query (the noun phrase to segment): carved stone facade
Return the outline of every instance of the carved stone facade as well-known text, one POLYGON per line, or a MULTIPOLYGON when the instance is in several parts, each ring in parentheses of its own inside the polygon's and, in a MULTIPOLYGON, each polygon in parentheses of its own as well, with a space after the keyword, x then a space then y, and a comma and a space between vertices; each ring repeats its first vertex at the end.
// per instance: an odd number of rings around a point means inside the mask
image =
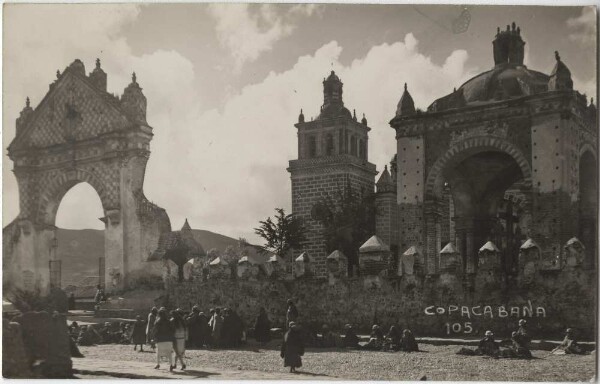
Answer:
MULTIPOLYGON (((450 94, 437 100, 424 112, 416 110, 406 87, 395 116, 389 123, 396 130, 397 154, 394 162, 396 190, 392 191, 383 175, 378 185, 380 200, 394 192, 398 212, 395 229, 400 254, 411 247, 419 247, 423 253, 425 274, 436 275, 441 272, 440 251, 449 243, 455 244, 467 280, 477 273, 481 264, 479 249, 490 240, 497 247, 501 274, 508 277, 519 275, 518 250, 527 239, 533 240, 540 251, 540 265, 549 265, 551 260, 559 260, 559 269, 565 266, 565 243, 576 235, 585 247, 584 267, 594 268, 597 260, 596 216, 597 208, 597 115, 593 100, 589 105, 585 96, 573 90, 569 71, 556 52, 556 65, 551 75, 529 70, 523 63, 523 42, 518 28, 514 24, 505 31, 498 30, 494 43, 494 68, 471 79, 450 94)), ((391 213, 378 218, 377 228, 387 228, 392 221, 391 213)), ((377 234, 393 245, 394 240, 386 233, 377 234)))
POLYGON ((152 129, 146 121, 146 99, 134 75, 120 99, 106 91, 106 75, 97 60, 95 70, 87 76, 82 61, 76 60, 61 73, 57 71, 57 78, 50 86, 50 90, 35 109, 30 107, 29 99, 16 123, 16 136, 8 148, 8 155, 14 163, 14 171, 19 187, 20 212, 18 217, 4 229, 3 249, 4 287, 24 287, 24 276, 33 275, 26 288, 38 287, 43 291, 47 289, 49 282, 49 259, 55 256, 48 250, 55 246, 56 214, 62 198, 76 184, 86 182, 94 188, 100 198, 105 216, 101 219, 105 224, 105 254, 107 291, 126 287, 129 278, 137 273, 160 273, 161 267, 146 262, 157 245, 160 234, 172 230, 166 211, 147 200, 142 192, 146 164, 149 158, 152 129))
POLYGON ((327 252, 322 234, 322 226, 313 219, 313 209, 316 203, 328 194, 332 194, 349 185, 355 192, 374 193, 375 166, 368 162, 368 133, 370 129, 364 116, 360 122, 343 104, 342 93, 343 84, 333 71, 323 82, 324 90, 324 102, 319 115, 315 120, 305 121, 302 110, 296 127, 298 131, 298 160, 290 160, 288 170, 291 174, 292 190, 292 212, 303 219, 308 232, 307 241, 302 249, 296 250, 298 254, 306 251, 311 257, 311 263, 316 276, 325 277, 327 273, 326 264, 327 252))

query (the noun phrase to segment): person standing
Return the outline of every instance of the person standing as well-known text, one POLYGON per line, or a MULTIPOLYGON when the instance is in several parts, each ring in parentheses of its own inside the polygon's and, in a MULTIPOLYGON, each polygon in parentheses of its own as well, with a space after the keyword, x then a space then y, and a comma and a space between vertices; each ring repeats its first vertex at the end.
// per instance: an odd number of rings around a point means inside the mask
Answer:
POLYGON ((136 350, 138 345, 140 345, 140 349, 139 352, 143 352, 143 346, 146 342, 146 327, 140 315, 136 315, 136 320, 133 326, 132 336, 131 337, 131 341, 134 345, 134 351, 136 350))
POLYGON ((199 316, 199 308, 195 305, 192 309, 192 313, 185 318, 185 319, 189 334, 188 346, 191 347, 198 348, 202 347, 201 338, 201 333, 202 331, 199 316))
POLYGON ((181 363, 181 369, 185 371, 186 365, 184 360, 185 354, 185 343, 188 336, 188 331, 182 314, 182 310, 178 308, 178 309, 172 312, 172 317, 171 322, 172 328, 174 332, 174 339, 173 348, 174 346, 175 359, 173 367, 176 368, 178 358, 181 363))
POLYGON ((296 368, 302 367, 302 362, 301 358, 304 354, 304 346, 302 334, 297 324, 293 321, 288 324, 289 329, 286 333, 281 347, 281 356, 284 360, 284 367, 290 367, 290 373, 296 373, 296 368))
POLYGON ((98 284, 94 299, 95 304, 95 308, 98 309, 99 309, 100 302, 104 300, 104 292, 101 285, 99 284, 98 284))
POLYGON ((173 355, 174 331, 168 316, 166 308, 161 307, 158 313, 158 317, 154 326, 154 339, 157 345, 156 352, 156 363, 155 369, 159 369, 161 358, 165 357, 169 359, 169 370, 173 371, 174 367, 172 353, 173 355))
POLYGON ((286 326, 290 324, 290 322, 296 322, 298 318, 299 315, 297 307, 291 299, 288 299, 287 303, 286 322, 286 326))
POLYGON ((264 345, 270 341, 270 334, 271 324, 265 309, 264 307, 260 307, 259 314, 256 320, 254 330, 255 337, 256 341, 264 345))
POLYGON ((158 309, 154 306, 148 316, 148 320, 146 332, 147 338, 147 344, 149 344, 153 350, 155 349, 154 330, 154 326, 156 322, 157 319, 158 309))
POLYGON ((211 330, 212 334, 211 334, 213 346, 217 347, 221 345, 221 340, 223 324, 224 319, 221 315, 221 309, 216 307, 214 314, 211 318, 209 323, 211 330))

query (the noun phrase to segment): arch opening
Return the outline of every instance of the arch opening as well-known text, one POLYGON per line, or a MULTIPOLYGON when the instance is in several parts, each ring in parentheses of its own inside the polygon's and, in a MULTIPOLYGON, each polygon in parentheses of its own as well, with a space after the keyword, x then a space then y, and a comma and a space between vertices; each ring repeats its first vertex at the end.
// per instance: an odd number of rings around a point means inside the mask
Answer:
POLYGON ((500 250, 503 269, 507 273, 516 273, 518 249, 524 237, 522 228, 523 208, 514 201, 524 200, 525 178, 521 165, 509 153, 487 149, 460 154, 452 161, 448 161, 441 171, 437 181, 441 186, 438 198, 444 211, 441 216, 446 219, 442 225, 441 231, 442 235, 440 248, 450 241, 454 242, 463 258, 463 267, 466 272, 476 272, 478 263, 478 250, 487 241, 493 241, 500 250))
POLYGON ((105 255, 104 238, 105 225, 101 220, 104 216, 104 211, 100 197, 97 191, 88 182, 71 182, 64 193, 59 194, 56 204, 55 221, 56 228, 55 255, 50 259, 59 262, 53 269, 51 260, 51 280, 60 280, 60 286, 76 297, 86 297, 94 294, 94 286, 102 283, 104 274, 102 266, 105 255))

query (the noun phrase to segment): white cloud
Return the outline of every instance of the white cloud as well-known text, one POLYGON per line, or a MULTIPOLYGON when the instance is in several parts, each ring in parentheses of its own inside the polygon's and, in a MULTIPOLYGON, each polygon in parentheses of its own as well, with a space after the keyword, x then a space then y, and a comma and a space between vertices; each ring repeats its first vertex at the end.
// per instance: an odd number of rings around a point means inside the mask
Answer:
POLYGON ((597 35, 596 26, 596 6, 587 6, 582 8, 581 16, 570 18, 567 21, 567 25, 572 31, 569 35, 569 39, 573 41, 582 43, 586 45, 596 45, 596 39, 597 35))
POLYGON ((274 44, 291 34, 295 27, 294 16, 298 15, 308 17, 320 11, 321 7, 313 4, 296 4, 284 12, 280 11, 287 8, 267 3, 258 6, 245 3, 235 4, 220 3, 209 4, 209 14, 215 19, 217 36, 221 44, 229 50, 234 60, 234 70, 239 72, 245 63, 255 61, 264 53, 273 49, 274 44))
MULTIPOLYGON (((296 158, 297 142, 295 124, 300 108, 304 109, 307 118, 318 113, 322 98, 322 80, 333 66, 344 82, 344 99, 348 108, 366 113, 370 127, 370 160, 380 168, 389 161, 395 150, 394 131, 388 126, 406 81, 417 106, 423 108, 436 98, 450 91, 471 74, 466 67, 468 56, 465 51, 454 51, 441 66, 419 52, 417 40, 409 33, 403 41, 372 47, 366 55, 345 66, 340 63, 342 48, 336 41, 325 44, 310 55, 299 57, 295 65, 284 72, 271 72, 260 82, 233 92, 224 106, 217 110, 202 110, 202 96, 193 85, 196 74, 192 63, 178 52, 161 50, 142 56, 135 55, 117 31, 136 17, 137 7, 129 7, 125 13, 122 5, 103 5, 113 9, 104 14, 84 12, 63 19, 65 23, 47 29, 53 33, 37 33, 26 38, 12 38, 26 33, 27 26, 20 24, 13 9, 5 13, 11 37, 5 40, 5 114, 3 118, 5 129, 5 147, 14 136, 14 121, 28 93, 36 106, 54 77, 55 68, 62 68, 79 56, 90 72, 95 56, 100 55, 109 79, 109 90, 120 93, 130 80, 130 71, 135 70, 148 101, 148 122, 155 128, 144 188, 148 197, 166 209, 175 228, 180 227, 187 216, 193 227, 256 240, 252 229, 262 219, 272 214, 275 207, 290 208, 290 180, 286 169, 288 160, 296 158), (74 23, 93 24, 91 30, 74 28, 74 23), (111 22, 99 20, 108 15, 111 22)), ((9 171, 13 164, 5 157, 3 170, 4 190, 4 219, 12 219, 18 212, 16 181, 9 171)), ((61 206, 58 219, 71 223, 90 222, 77 210, 65 211, 61 206)), ((37 23, 53 20, 55 15, 50 10, 39 13, 37 23)), ((21 16, 31 19, 30 12, 21 16)))

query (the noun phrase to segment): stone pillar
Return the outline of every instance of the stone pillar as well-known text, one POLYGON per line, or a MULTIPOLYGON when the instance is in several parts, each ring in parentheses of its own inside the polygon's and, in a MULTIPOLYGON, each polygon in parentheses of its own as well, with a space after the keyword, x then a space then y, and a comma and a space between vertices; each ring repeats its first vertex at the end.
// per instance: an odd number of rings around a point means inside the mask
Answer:
POLYGON ((329 274, 330 283, 334 283, 336 279, 343 278, 348 276, 348 260, 346 256, 339 250, 334 250, 326 259, 327 267, 329 274))
POLYGON ((307 252, 303 252, 295 259, 293 269, 293 274, 295 278, 298 278, 311 275, 311 271, 310 258, 307 252))
POLYGON ((522 285, 527 285, 533 283, 536 275, 540 267, 540 249, 536 242, 529 237, 520 248, 519 252, 518 269, 518 279, 522 285))
POLYGON ((563 265, 566 268, 577 268, 582 266, 586 258, 585 255, 585 246, 575 237, 568 240, 564 247, 565 253, 565 259, 563 265))

